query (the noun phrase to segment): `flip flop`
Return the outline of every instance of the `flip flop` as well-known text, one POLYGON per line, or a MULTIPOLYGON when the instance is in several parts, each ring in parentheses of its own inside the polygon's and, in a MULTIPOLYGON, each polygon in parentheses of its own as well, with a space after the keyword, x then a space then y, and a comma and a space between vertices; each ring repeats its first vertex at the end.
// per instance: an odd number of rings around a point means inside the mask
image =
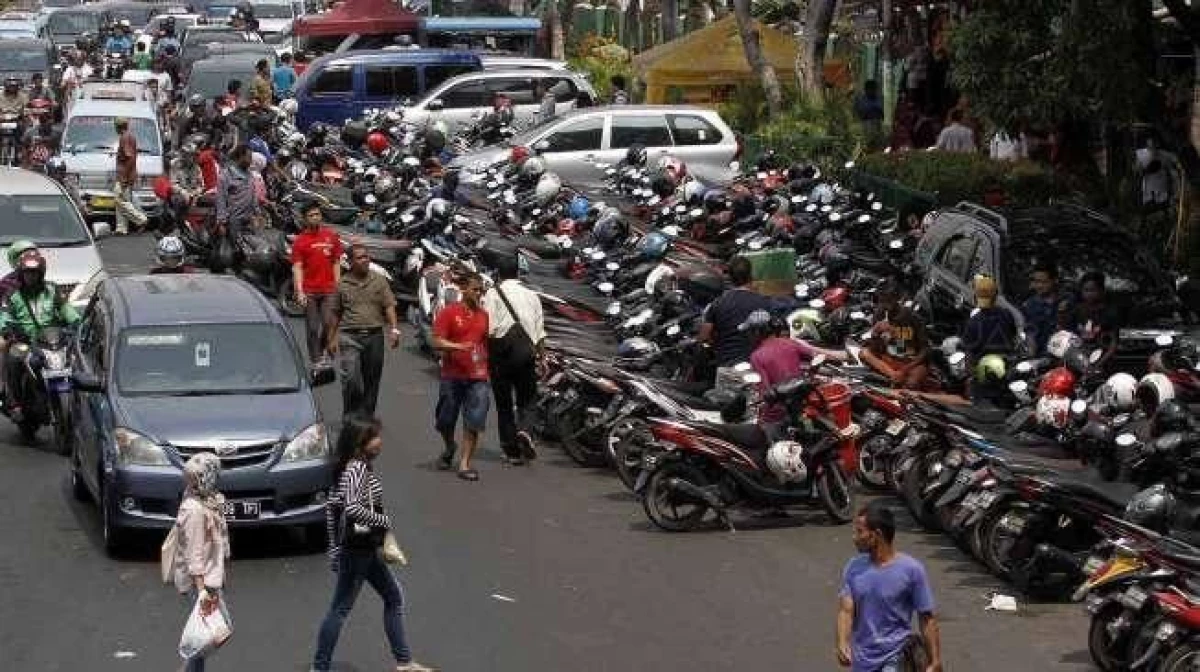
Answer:
POLYGON ((457 473, 458 478, 468 481, 479 481, 479 475, 477 471, 473 469, 466 469, 464 470, 459 470, 457 473))

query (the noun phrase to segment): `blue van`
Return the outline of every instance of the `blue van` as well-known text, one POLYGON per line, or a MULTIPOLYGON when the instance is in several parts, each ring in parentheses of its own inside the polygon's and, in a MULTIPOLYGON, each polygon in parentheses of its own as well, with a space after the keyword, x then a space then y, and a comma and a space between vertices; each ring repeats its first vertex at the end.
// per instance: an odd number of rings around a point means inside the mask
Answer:
POLYGON ((393 107, 407 100, 418 100, 427 92, 453 76, 484 69, 477 54, 461 50, 388 48, 379 50, 353 51, 327 55, 312 62, 297 82, 294 94, 298 103, 297 125, 306 131, 311 124, 318 121, 338 125, 362 115, 367 108, 393 107))

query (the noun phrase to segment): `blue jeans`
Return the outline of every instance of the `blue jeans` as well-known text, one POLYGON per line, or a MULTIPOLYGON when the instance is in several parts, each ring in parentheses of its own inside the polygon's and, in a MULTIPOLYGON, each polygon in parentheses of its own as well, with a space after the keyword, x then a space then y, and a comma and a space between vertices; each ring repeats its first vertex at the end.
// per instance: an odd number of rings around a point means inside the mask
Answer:
POLYGON ((344 620, 350 614, 364 581, 368 582, 384 602, 383 620, 385 632, 394 657, 398 664, 411 663, 411 653, 406 642, 403 624, 403 592, 399 582, 383 560, 378 549, 366 550, 343 548, 339 555, 336 587, 331 605, 319 629, 313 665, 314 670, 326 672, 330 669, 332 656, 337 643, 344 620))
POLYGON ((442 379, 439 384, 439 396, 435 412, 435 427, 440 434, 453 433, 461 412, 464 429, 480 434, 486 427, 486 420, 490 408, 491 388, 488 381, 476 380, 442 379))

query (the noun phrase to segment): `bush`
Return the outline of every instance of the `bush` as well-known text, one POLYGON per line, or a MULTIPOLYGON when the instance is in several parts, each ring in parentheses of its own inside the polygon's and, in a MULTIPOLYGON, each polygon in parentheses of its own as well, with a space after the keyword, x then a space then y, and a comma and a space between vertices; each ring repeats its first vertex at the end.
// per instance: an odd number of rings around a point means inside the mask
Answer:
POLYGON ((581 40, 574 53, 568 60, 571 69, 584 74, 592 84, 601 101, 609 101, 612 91, 610 81, 612 76, 620 74, 626 78, 629 94, 633 95, 632 89, 635 79, 630 52, 619 44, 611 40, 590 33, 581 40))
POLYGON ((867 174, 891 180, 911 189, 933 194, 940 205, 952 205, 963 200, 982 202, 990 192, 1002 191, 1006 203, 1014 205, 1038 205, 1068 194, 1068 185, 1051 170, 1033 161, 1006 162, 992 160, 983 155, 929 151, 912 151, 883 154, 873 154, 862 157, 857 163, 857 168, 867 174))
POLYGON ((861 128, 855 119, 850 101, 847 97, 831 93, 829 99, 820 104, 813 104, 791 89, 784 89, 784 113, 780 118, 768 121, 760 87, 754 86, 738 90, 737 99, 720 107, 721 114, 734 129, 743 133, 746 147, 745 161, 751 165, 763 151, 772 150, 787 163, 800 161, 817 163, 827 172, 840 166, 859 152, 864 138, 861 128))

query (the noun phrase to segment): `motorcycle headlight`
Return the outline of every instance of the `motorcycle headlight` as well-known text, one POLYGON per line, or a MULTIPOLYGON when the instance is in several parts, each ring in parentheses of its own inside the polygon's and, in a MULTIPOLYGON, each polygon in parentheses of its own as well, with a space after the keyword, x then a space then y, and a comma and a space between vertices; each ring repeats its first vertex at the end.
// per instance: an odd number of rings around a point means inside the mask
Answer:
POLYGON ((286 447, 281 459, 286 463, 322 459, 327 457, 330 452, 328 440, 323 424, 317 423, 300 432, 286 447))
POLYGON ((123 466, 135 465, 154 466, 165 466, 170 464, 163 448, 148 438, 134 431, 123 428, 118 428, 113 431, 116 444, 118 463, 123 466))

